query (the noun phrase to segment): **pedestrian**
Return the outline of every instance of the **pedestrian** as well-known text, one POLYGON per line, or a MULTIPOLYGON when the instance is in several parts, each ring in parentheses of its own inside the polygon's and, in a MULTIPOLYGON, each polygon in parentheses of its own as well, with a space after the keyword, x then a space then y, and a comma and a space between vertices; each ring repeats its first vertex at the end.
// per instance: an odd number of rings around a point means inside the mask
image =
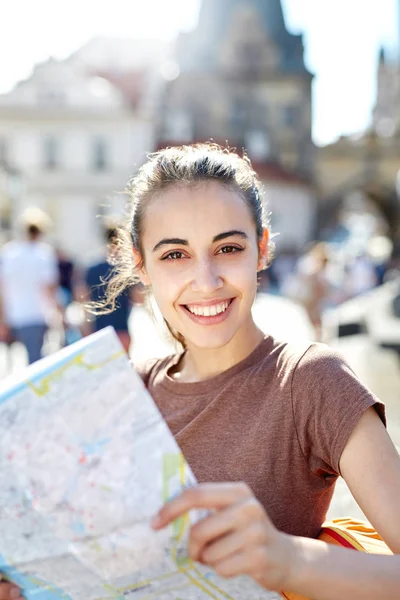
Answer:
POLYGON ((346 293, 349 298, 352 298, 370 291, 378 285, 378 276, 373 262, 367 252, 360 250, 347 266, 344 287, 346 293))
POLYGON ((206 516, 192 528, 189 540, 189 557, 213 568, 222 576, 248 575, 266 589, 286 590, 321 600, 388 600, 398 598, 400 586, 400 556, 375 556, 329 545, 319 538, 337 479, 341 475, 370 520, 393 553, 400 553, 400 460, 384 426, 384 406, 360 382, 340 356, 321 343, 293 344, 278 340, 260 330, 253 321, 251 307, 257 291, 257 273, 270 263, 273 252, 261 187, 248 159, 211 143, 165 149, 153 154, 130 183, 131 212, 121 247, 118 266, 108 288, 107 304, 112 303, 123 288, 139 280, 151 292, 181 351, 164 359, 151 361, 139 372, 200 483, 171 500, 153 520, 153 529, 160 529, 193 508, 206 509, 206 516))
POLYGON ((315 333, 314 337, 315 341, 322 341, 323 336, 322 325, 324 311, 329 305, 334 293, 334 288, 329 276, 329 255, 327 247, 323 242, 316 242, 299 260, 293 274, 287 281, 284 290, 285 293, 304 306, 315 333))
MULTIPOLYGON (((106 221, 104 229, 104 238, 106 246, 104 256, 101 260, 90 266, 86 272, 82 296, 87 302, 88 298, 94 307, 105 299, 107 283, 112 275, 115 264, 118 260, 119 249, 118 228, 117 223, 106 221)), ((132 307, 137 297, 137 286, 131 286, 118 295, 113 306, 113 310, 105 314, 99 314, 94 309, 94 318, 86 322, 84 332, 86 335, 109 326, 113 326, 126 352, 129 353, 131 342, 131 338, 129 330, 129 319, 132 307)))
POLYGON ((76 270, 74 262, 62 248, 58 247, 56 250, 57 261, 59 276, 59 291, 61 298, 62 305, 66 308, 72 303, 74 295, 74 288, 75 270, 76 270))
POLYGON ((20 342, 26 347, 29 364, 40 359, 45 335, 52 322, 58 319, 58 302, 56 296, 58 284, 58 273, 56 256, 53 248, 42 240, 50 224, 48 216, 42 211, 32 207, 23 214, 22 225, 25 239, 8 242, 2 249, 0 255, 0 297, 1 301, 0 328, 3 337, 20 342))
POLYGON ((61 346, 67 346, 77 341, 81 338, 81 332, 79 327, 75 324, 71 323, 70 314, 70 309, 75 299, 77 283, 79 280, 78 272, 79 270, 73 259, 61 247, 57 247, 56 252, 59 278, 58 297, 60 307, 62 315, 62 333, 61 346))

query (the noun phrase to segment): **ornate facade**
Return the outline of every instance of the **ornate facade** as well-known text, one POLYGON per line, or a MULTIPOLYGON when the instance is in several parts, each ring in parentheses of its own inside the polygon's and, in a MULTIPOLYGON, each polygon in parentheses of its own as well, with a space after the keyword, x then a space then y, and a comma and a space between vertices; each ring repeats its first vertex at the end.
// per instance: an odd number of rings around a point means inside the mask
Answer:
POLYGON ((305 67, 302 36, 290 34, 286 29, 280 0, 203 0, 196 30, 182 35, 178 39, 177 58, 181 74, 168 86, 164 100, 164 118, 160 126, 159 138, 161 142, 215 139, 239 147, 246 147, 256 160, 274 162, 302 174, 311 175, 313 166, 313 146, 311 140, 311 87, 312 77, 305 67))
POLYGON ((203 0, 196 30, 180 35, 177 43, 176 60, 179 67, 179 75, 165 87, 157 136, 159 147, 196 141, 213 140, 240 149, 245 148, 266 185, 267 197, 270 201, 277 229, 281 233, 277 247, 299 249, 309 240, 313 233, 315 206, 312 184, 314 160, 314 150, 311 138, 312 109, 311 92, 312 76, 305 67, 302 35, 290 34, 286 28, 280 0, 203 0), (294 210, 299 216, 302 225, 296 229, 290 217, 294 210))

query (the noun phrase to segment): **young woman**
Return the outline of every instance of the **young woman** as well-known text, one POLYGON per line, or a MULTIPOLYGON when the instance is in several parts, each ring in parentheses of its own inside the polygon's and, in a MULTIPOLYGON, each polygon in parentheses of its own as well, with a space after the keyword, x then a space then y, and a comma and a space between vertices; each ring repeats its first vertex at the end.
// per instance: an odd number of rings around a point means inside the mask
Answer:
POLYGON ((288 344, 263 333, 253 322, 251 309, 257 288, 257 273, 269 264, 273 251, 260 184, 248 160, 213 144, 165 149, 151 156, 131 184, 131 214, 124 238, 121 265, 108 290, 111 303, 125 287, 139 280, 151 291, 170 330, 183 347, 182 353, 147 365, 142 374, 147 387, 169 425, 200 484, 168 503, 154 519, 153 527, 158 530, 192 508, 208 508, 211 515, 192 528, 189 545, 190 557, 211 566, 225 578, 245 573, 267 589, 292 591, 321 600, 388 600, 400 597, 400 556, 374 556, 328 545, 318 539, 338 476, 343 476, 363 511, 394 554, 400 554, 400 460, 384 426, 384 408, 375 396, 362 385, 340 357, 323 344, 288 344))

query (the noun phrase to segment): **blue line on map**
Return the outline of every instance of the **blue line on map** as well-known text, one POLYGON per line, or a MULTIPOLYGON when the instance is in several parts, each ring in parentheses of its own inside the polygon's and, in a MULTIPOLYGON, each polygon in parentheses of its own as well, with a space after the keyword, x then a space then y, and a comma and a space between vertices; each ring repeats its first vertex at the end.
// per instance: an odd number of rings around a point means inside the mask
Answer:
POLYGON ((54 586, 50 583, 38 577, 34 578, 38 581, 38 584, 34 583, 30 578, 16 568, 8 565, 7 561, 1 553, 0 558, 1 572, 14 583, 21 588, 23 595, 26 600, 73 600, 72 597, 67 594, 62 590, 54 586))
POLYGON ((47 368, 45 367, 41 370, 35 373, 26 380, 20 381, 11 387, 7 387, 5 391, 1 393, 1 388, 8 383, 5 379, 2 386, 0 384, 0 404, 2 404, 17 393, 28 387, 28 383, 33 383, 44 378, 46 376, 51 374, 70 362, 78 355, 82 354, 83 348, 81 347, 75 352, 70 354, 64 359, 60 359, 47 368))
MULTIPOLYGON (((59 360, 48 367, 36 373, 26 381, 21 381, 17 383, 13 386, 6 389, 6 391, 2 393, 0 391, 0 404, 6 402, 9 398, 13 396, 17 393, 28 387, 28 383, 34 383, 39 380, 43 379, 47 375, 49 375, 57 370, 66 364, 70 362, 77 356, 82 353, 82 349, 79 349, 79 351, 69 355, 63 360, 59 360)), ((3 383, 7 383, 6 381, 3 383)))

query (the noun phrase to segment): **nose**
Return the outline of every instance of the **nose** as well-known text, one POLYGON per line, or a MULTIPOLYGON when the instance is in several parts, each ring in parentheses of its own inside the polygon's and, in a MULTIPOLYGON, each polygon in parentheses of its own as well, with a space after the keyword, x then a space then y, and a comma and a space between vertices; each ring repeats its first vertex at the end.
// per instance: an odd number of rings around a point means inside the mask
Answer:
POLYGON ((197 262, 191 283, 191 287, 193 291, 205 294, 209 294, 222 287, 223 286, 223 282, 222 278, 218 272, 216 265, 209 260, 203 260, 197 262))

